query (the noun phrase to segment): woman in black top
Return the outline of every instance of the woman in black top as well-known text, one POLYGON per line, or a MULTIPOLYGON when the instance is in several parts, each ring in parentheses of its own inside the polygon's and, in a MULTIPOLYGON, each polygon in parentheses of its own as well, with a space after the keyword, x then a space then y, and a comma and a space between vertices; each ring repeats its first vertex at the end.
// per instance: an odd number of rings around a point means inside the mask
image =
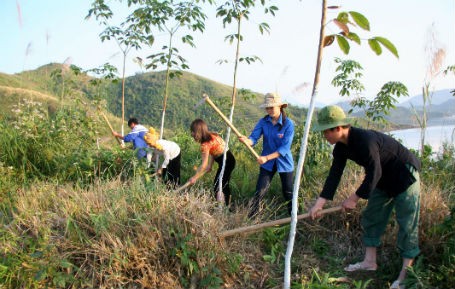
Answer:
POLYGON ((377 270, 376 255, 376 249, 380 244, 380 239, 385 230, 393 208, 395 208, 396 215, 399 226, 397 245, 403 260, 402 268, 396 281, 392 283, 391 288, 404 288, 400 285, 406 276, 406 268, 412 265, 414 259, 420 252, 418 244, 418 228, 420 204, 420 182, 419 178, 420 162, 410 151, 393 138, 387 135, 376 131, 357 128, 350 125, 351 119, 347 118, 341 108, 337 106, 326 106, 318 114, 318 121, 313 130, 318 131, 323 131, 324 136, 330 144, 334 144, 332 165, 322 191, 314 206, 310 210, 310 217, 317 218, 327 200, 332 200, 339 183, 348 158, 365 168, 365 177, 360 187, 342 203, 342 207, 347 210, 354 209, 360 198, 368 199, 368 204, 362 215, 361 225, 364 231, 363 242, 366 247, 364 261, 346 266, 345 271, 367 270, 372 271, 377 270))

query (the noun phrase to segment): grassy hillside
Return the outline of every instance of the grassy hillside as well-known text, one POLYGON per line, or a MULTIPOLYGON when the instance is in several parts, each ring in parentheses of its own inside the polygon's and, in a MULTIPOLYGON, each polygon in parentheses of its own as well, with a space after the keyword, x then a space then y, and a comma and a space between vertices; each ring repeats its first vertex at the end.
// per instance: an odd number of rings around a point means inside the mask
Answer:
MULTIPOLYGON (((260 216, 252 220, 247 218, 248 204, 255 191, 258 165, 246 149, 235 140, 231 147, 237 162, 232 175, 232 206, 227 208, 216 202, 211 189, 215 170, 208 173, 196 184, 183 192, 171 191, 138 162, 133 151, 118 149, 96 107, 117 105, 119 86, 104 82, 98 88, 90 85, 91 78, 83 74, 69 73, 57 67, 50 78, 46 77, 47 70, 39 70, 13 76, 1 75, 1 81, 15 83, 0 90, 2 104, 20 104, 20 110, 5 110, 7 117, 0 119, 0 288, 10 289, 21 288, 129 288, 170 288, 282 289, 289 226, 272 227, 247 235, 237 235, 224 239, 219 235, 228 230, 287 217, 287 212, 282 200, 279 176, 274 177, 260 216), (38 105, 38 100, 57 105, 55 112, 49 114, 49 106, 38 105), (102 135, 109 139, 108 146, 100 145, 102 135)), ((338 212, 314 221, 306 219, 299 222, 292 258, 292 289, 324 288, 329 289, 388 288, 400 269, 401 259, 395 247, 397 224, 392 220, 386 230, 378 255, 378 271, 346 273, 341 268, 362 259, 363 252, 359 219, 366 202, 361 200, 356 209, 347 214, 338 212)), ((422 253, 409 273, 406 288, 452 288, 455 281, 454 161, 452 148, 438 161, 423 155, 420 234, 422 253)), ((213 99, 227 114, 229 88, 186 73, 178 85, 172 86, 174 102, 169 109, 175 115, 166 122, 187 128, 185 122, 201 112, 214 125, 221 123, 206 104, 194 109, 203 92, 214 94, 213 99)), ((330 148, 319 133, 310 135, 304 175, 298 191, 299 213, 306 212, 322 188, 331 161, 330 148)), ((135 95, 135 113, 152 114, 155 106, 160 108, 159 85, 152 80, 163 76, 159 73, 130 77, 129 95, 135 95), (144 93, 132 94, 140 87, 144 93)), ((185 129, 172 137, 182 148, 182 178, 184 182, 194 174, 193 166, 200 164, 200 149, 185 129)), ((335 198, 327 207, 338 205, 358 187, 363 179, 363 169, 349 162, 335 198)), ((259 97, 245 101, 236 111, 236 124, 252 125, 264 113, 257 105, 263 100, 259 97)), ((296 157, 302 130, 298 127, 292 149, 296 157)), ((291 106, 289 110, 297 121, 301 120, 291 106)), ((119 127, 118 118, 110 117, 114 126, 119 127)))

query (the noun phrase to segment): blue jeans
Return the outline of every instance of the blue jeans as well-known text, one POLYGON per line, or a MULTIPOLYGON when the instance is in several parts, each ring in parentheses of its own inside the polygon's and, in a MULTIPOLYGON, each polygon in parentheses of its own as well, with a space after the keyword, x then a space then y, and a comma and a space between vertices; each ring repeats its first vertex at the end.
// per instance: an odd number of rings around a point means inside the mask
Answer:
MULTIPOLYGON (((260 204, 262 200, 265 195, 269 190, 272 179, 277 170, 275 165, 273 171, 269 171, 261 167, 258 178, 257 183, 255 195, 252 202, 250 206, 249 218, 255 217, 259 210, 260 204)), ((288 213, 291 214, 292 208, 293 177, 293 171, 289 172, 283 172, 279 173, 281 181, 282 187, 282 193, 284 198, 287 203, 288 213)))

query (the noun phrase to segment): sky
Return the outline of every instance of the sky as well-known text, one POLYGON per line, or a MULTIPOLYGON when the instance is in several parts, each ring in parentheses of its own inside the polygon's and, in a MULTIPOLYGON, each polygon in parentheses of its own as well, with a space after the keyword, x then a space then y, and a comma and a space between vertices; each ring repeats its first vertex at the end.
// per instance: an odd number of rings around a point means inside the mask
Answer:
MULTIPOLYGON (((331 85, 337 65, 334 61, 335 57, 358 61, 363 68, 361 80, 365 87, 364 96, 370 99, 376 95, 384 84, 390 81, 400 81, 408 88, 410 96, 419 95, 425 81, 429 58, 425 52, 429 31, 435 32, 436 46, 446 51, 443 68, 455 64, 455 0, 343 0, 328 0, 328 5, 339 5, 341 9, 328 13, 328 19, 333 19, 341 11, 355 11, 364 15, 370 22, 370 32, 354 29, 364 39, 380 35, 388 39, 397 47, 399 55, 398 59, 386 50, 379 57, 372 52, 365 40, 360 46, 352 42, 350 55, 344 55, 335 44, 324 49, 317 103, 328 104, 349 99, 339 96, 339 90, 331 85)), ((34 69, 51 62, 73 64, 85 69, 96 68, 109 61, 121 71, 122 55, 115 41, 102 42, 99 37, 104 28, 93 19, 85 20, 92 0, 0 0, 0 27, 1 45, 0 72, 11 74, 34 69)), ((254 9, 248 20, 242 23, 243 40, 240 46, 240 56, 258 56, 262 61, 248 65, 241 63, 238 70, 237 87, 246 88, 258 93, 277 92, 289 103, 305 107, 309 105, 315 71, 321 12, 321 0, 278 0, 272 1, 279 9, 274 17, 262 13, 262 9, 254 9), (270 27, 270 33, 260 34, 256 25, 266 21, 270 27)), ((192 48, 176 42, 179 52, 188 62, 191 72, 224 84, 233 85, 235 46, 223 41, 226 35, 236 32, 234 24, 223 27, 221 19, 215 17, 215 7, 205 6, 205 12, 208 17, 205 33, 193 33, 197 48, 192 48), (216 61, 227 58, 227 63, 220 65, 216 61)), ((150 55, 161 51, 161 47, 169 40, 166 33, 159 32, 155 34, 156 42, 151 48, 130 52, 127 59, 126 75, 147 72, 132 60, 136 57, 145 58, 150 55)), ((455 87, 455 75, 446 76, 439 75, 431 80, 431 87, 436 90, 455 87)), ((124 16, 130 13, 124 9, 120 11, 116 0, 108 1, 115 13, 124 16)), ((327 34, 340 32, 335 25, 327 24, 327 34)), ((120 17, 110 24, 118 25, 120 17)))

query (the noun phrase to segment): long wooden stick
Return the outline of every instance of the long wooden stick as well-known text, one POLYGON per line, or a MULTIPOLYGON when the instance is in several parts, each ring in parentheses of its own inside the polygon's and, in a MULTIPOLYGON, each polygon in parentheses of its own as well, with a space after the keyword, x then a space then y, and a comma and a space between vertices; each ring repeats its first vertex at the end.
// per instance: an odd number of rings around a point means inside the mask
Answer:
POLYGON ((190 182, 185 183, 183 186, 182 186, 178 188, 175 190, 174 189, 174 193, 177 193, 187 188, 192 185, 190 182))
MULTIPOLYGON (((222 232, 219 236, 224 238, 238 234, 245 233, 252 233, 259 230, 269 227, 271 227, 284 224, 289 224, 291 220, 290 216, 287 218, 281 219, 264 223, 259 224, 230 230, 222 232)), ((329 208, 321 211, 320 214, 325 214, 335 212, 340 210, 342 209, 341 205, 336 207, 329 208)), ((297 216, 297 220, 305 219, 309 217, 310 216, 309 212, 304 214, 300 215, 297 216)))
MULTIPOLYGON (((206 102, 216 111, 227 125, 233 130, 235 134, 239 137, 243 136, 234 126, 229 120, 216 106, 210 99, 208 95, 206 94, 203 95, 205 102, 206 102)), ((259 156, 256 152, 249 144, 245 143, 244 143, 246 146, 250 151, 256 158, 256 159, 260 157, 259 156)))
MULTIPOLYGON (((114 133, 115 132, 108 119, 104 113, 100 110, 100 112, 103 117, 107 123, 112 133, 114 133)), ((122 144, 120 140, 116 137, 114 135, 115 140, 116 139, 120 146, 121 145, 122 147, 122 144)))

